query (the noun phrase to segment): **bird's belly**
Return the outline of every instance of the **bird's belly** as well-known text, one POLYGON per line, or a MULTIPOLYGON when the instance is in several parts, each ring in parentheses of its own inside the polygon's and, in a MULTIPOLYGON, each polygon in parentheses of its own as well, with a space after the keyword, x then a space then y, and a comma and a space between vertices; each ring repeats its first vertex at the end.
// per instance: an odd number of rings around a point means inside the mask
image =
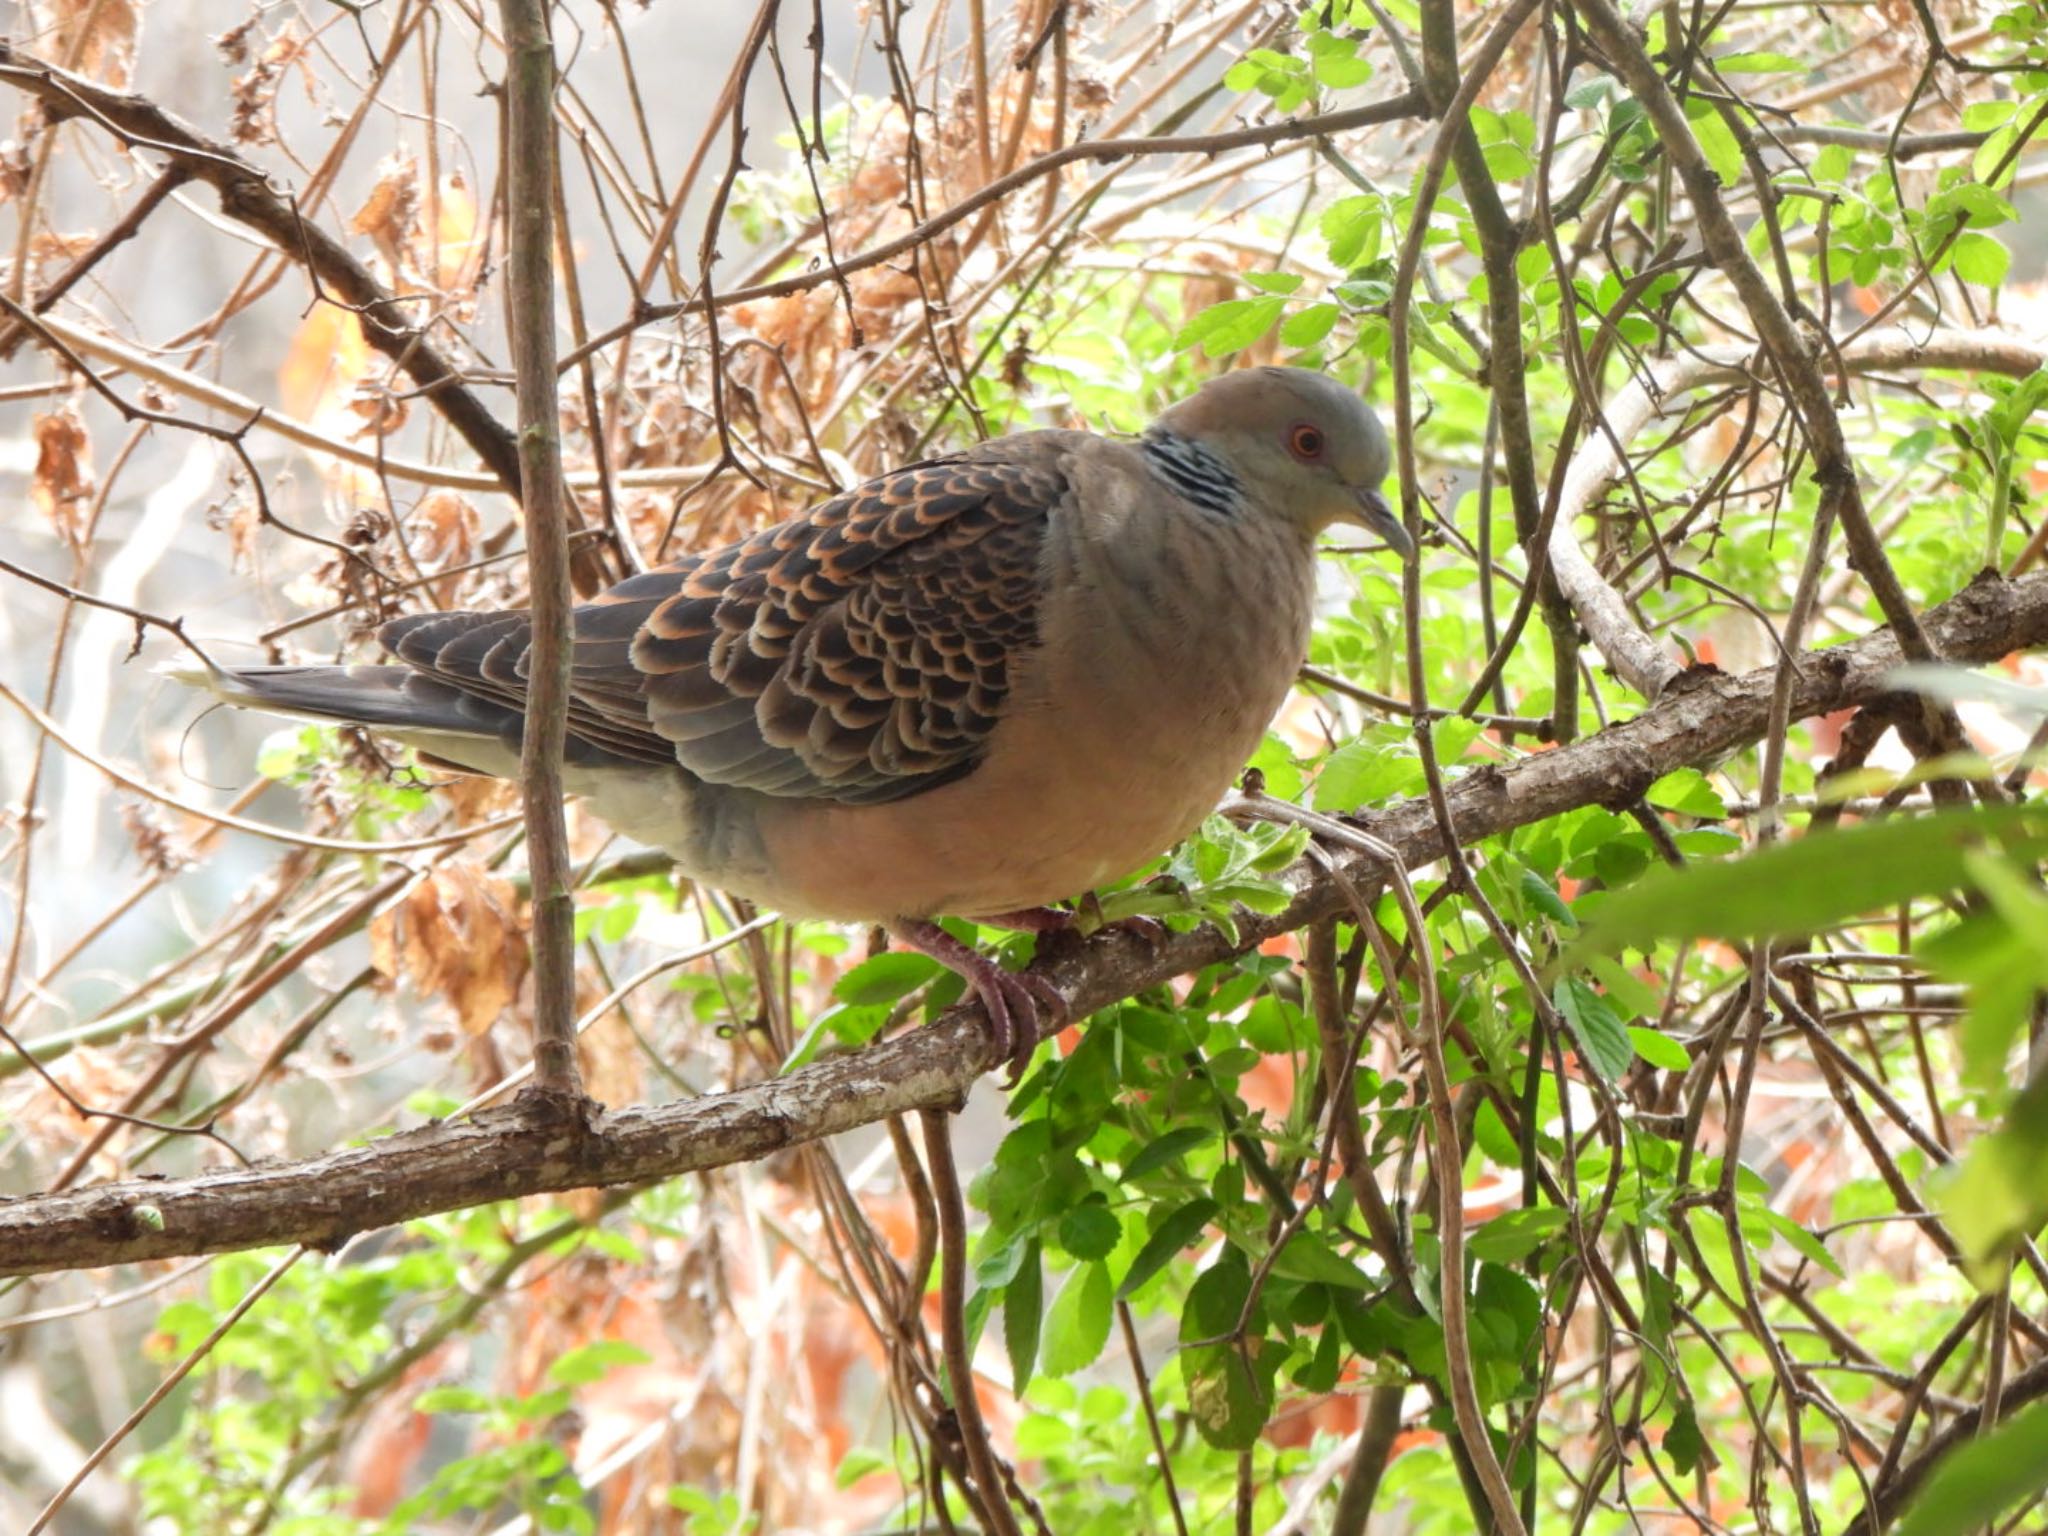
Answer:
POLYGON ((1052 714, 1008 720, 1002 750, 964 779, 904 800, 870 807, 783 801, 760 807, 759 827, 765 860, 756 896, 792 915, 868 921, 937 915, 988 916, 1070 898, 1129 872, 1189 834, 1216 804, 1254 748, 1271 710, 1254 720, 1195 720, 1173 730, 1148 730, 1140 719, 1119 732, 1073 739, 1077 726, 1052 714))

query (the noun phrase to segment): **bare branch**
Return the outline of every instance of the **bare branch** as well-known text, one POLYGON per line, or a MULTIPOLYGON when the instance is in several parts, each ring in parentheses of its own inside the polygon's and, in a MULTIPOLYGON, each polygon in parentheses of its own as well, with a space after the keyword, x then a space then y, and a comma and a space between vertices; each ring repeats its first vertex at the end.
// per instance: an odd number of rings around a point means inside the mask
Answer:
POLYGON ((202 135, 142 95, 115 91, 22 53, 8 40, 0 37, 0 79, 41 102, 53 119, 85 117, 135 149, 162 155, 191 178, 214 188, 224 214, 266 236, 283 256, 306 267, 327 295, 360 317, 366 341, 407 373, 507 490, 519 483, 519 454, 514 436, 484 405, 463 380, 461 370, 408 319, 403 306, 345 246, 301 215, 294 202, 227 144, 202 135))

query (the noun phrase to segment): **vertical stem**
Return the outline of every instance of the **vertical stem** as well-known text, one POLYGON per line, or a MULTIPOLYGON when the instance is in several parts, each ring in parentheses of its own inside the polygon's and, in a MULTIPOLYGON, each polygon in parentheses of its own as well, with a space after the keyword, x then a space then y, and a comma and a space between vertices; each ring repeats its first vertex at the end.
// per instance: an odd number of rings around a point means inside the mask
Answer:
POLYGON ((994 1536, 1020 1536, 1006 1493, 976 1393, 964 1318, 968 1262, 964 1204, 950 1138, 950 1115, 944 1110, 919 1111, 932 1190, 937 1204, 940 1234, 942 1349, 955 1416, 985 1527, 994 1536))
POLYGON ((544 1093, 582 1097, 574 1045, 573 911, 561 772, 567 713, 571 649, 571 594, 556 378, 553 254, 553 95, 557 71, 542 0, 500 0, 507 55, 505 143, 509 261, 507 316, 515 375, 522 512, 528 553, 532 636, 521 767, 532 889, 536 1085, 544 1093))

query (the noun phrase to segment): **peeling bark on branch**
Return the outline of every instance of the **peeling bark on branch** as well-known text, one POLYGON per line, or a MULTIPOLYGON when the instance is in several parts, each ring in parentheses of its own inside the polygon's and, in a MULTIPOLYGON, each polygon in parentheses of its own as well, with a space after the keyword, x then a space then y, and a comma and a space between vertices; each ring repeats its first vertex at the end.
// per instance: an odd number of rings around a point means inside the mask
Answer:
MULTIPOLYGON (((292 1242, 331 1247, 356 1232, 445 1210, 586 1186, 628 1186, 749 1160, 915 1109, 956 1105, 993 1061, 979 1008, 956 1008, 937 1024, 773 1080, 697 1100, 603 1113, 586 1132, 540 1103, 522 1102, 462 1124, 436 1124, 325 1157, 176 1179, 149 1179, 0 1201, 0 1275, 42 1273, 292 1242)), ((1699 668, 1637 719, 1505 768, 1475 769, 1452 784, 1448 797, 1461 838, 1473 841, 1587 805, 1628 804, 1665 773, 1757 743, 1768 727, 1775 666, 1734 677, 1699 668)), ((1109 930, 1044 969, 1083 1014, 1350 908, 1339 882, 1377 883, 1372 859, 1333 849, 1334 876, 1304 860, 1285 873, 1294 900, 1274 916, 1243 915, 1235 945, 1207 926, 1158 946, 1109 930)), ((2048 643, 2048 572, 2007 583, 1987 576, 1921 618, 1927 635, 1952 661, 1982 662, 2048 643)), ((1799 658, 1793 682, 1794 719, 1864 703, 1887 691, 1888 674, 1903 658, 1892 634, 1882 630, 1854 643, 1799 658)), ((1399 803, 1363 822, 1413 869, 1445 852, 1430 804, 1419 798, 1399 803)))

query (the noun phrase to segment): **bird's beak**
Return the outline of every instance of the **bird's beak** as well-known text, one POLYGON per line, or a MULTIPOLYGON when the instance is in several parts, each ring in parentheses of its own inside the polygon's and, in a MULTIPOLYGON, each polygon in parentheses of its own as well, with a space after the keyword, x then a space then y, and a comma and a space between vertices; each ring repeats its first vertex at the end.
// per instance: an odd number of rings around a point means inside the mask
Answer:
POLYGON ((1358 524, 1378 535, 1405 561, 1412 560, 1416 552, 1415 544, 1399 517, 1377 487, 1355 488, 1353 494, 1359 509, 1358 524))

